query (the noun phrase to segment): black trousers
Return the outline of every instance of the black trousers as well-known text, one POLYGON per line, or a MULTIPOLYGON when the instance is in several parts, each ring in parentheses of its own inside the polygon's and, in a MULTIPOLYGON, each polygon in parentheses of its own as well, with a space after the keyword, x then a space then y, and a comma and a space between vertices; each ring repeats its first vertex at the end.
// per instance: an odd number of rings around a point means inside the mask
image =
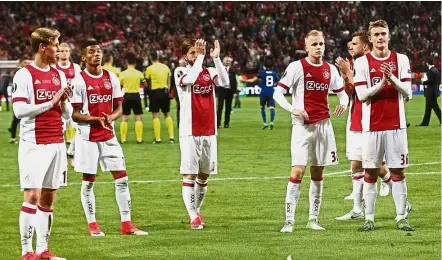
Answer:
POLYGON ((224 125, 224 126, 228 126, 230 123, 230 117, 232 109, 232 105, 233 95, 234 94, 231 89, 223 88, 219 88, 218 91, 218 96, 217 117, 217 121, 218 127, 221 125, 222 113, 224 105, 224 101, 226 106, 225 110, 224 125))
POLYGON ((11 125, 11 127, 7 130, 9 130, 11 134, 11 138, 14 139, 16 138, 17 127, 20 122, 20 119, 17 118, 14 113, 12 113, 13 115, 13 119, 11 125))
MULTIPOLYGON (((0 92, 0 96, 2 93, 5 98, 6 107, 6 111, 9 111, 9 105, 10 101, 9 103, 9 98, 6 92, 4 93, 0 92)), ((1 98, 0 100, 0 107, 1 105, 1 98)))
POLYGON ((438 104, 437 100, 437 96, 428 96, 430 97, 426 97, 425 114, 422 122, 421 125, 429 125, 431 114, 431 110, 435 110, 434 111, 439 120, 439 123, 441 123, 441 110, 438 104))

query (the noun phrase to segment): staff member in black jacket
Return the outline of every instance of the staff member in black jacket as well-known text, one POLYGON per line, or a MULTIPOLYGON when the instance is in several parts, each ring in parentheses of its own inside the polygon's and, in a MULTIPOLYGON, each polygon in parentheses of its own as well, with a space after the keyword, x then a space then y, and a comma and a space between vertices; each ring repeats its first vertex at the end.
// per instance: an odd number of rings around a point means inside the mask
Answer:
POLYGON ((434 110, 439 120, 440 125, 441 123, 441 111, 438 104, 437 99, 440 94, 439 86, 441 82, 440 73, 436 67, 434 67, 433 61, 430 59, 426 64, 429 68, 427 72, 427 80, 422 83, 425 85, 424 91, 424 95, 426 99, 425 114, 422 122, 419 126, 428 126, 430 121, 431 114, 431 110, 434 110))
POLYGON ((225 111, 224 124, 224 128, 229 128, 231 111, 232 111, 232 103, 233 97, 236 92, 237 88, 236 72, 231 68, 232 59, 226 56, 223 61, 224 66, 225 66, 228 73, 230 82, 229 86, 220 86, 218 89, 218 96, 217 119, 217 127, 220 128, 222 116, 222 112, 224 104, 224 101, 226 106, 225 111))

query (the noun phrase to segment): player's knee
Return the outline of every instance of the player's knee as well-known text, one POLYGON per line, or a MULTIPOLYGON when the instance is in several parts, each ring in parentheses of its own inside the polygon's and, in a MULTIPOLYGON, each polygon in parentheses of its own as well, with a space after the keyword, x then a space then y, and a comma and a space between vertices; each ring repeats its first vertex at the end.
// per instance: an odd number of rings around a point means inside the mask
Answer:
POLYGON ((351 164, 351 169, 353 173, 362 172, 363 172, 362 163, 361 161, 352 161, 351 164))
POLYGON ((372 168, 370 169, 365 169, 365 173, 367 174, 370 179, 377 179, 377 178, 379 175, 379 168, 372 168))
POLYGON ((29 190, 25 190, 24 201, 31 204, 36 205, 40 199, 40 190, 32 189, 27 189, 29 190))
POLYGON ((204 182, 207 183, 209 176, 209 174, 204 173, 200 172, 197 176, 196 180, 198 181, 199 180, 204 182))
POLYGON ((305 166, 293 166, 291 172, 291 177, 295 179, 302 179, 303 176, 305 171, 305 166))
POLYGON ((190 181, 195 181, 195 180, 197 176, 196 174, 183 174, 183 181, 189 180, 190 181))
POLYGON ((270 110, 274 110, 276 108, 274 106, 270 106, 269 108, 270 110))
POLYGON ((324 167, 322 166, 311 166, 310 169, 311 179, 315 181, 322 181, 323 177, 323 171, 324 167))
POLYGON ((406 178, 405 177, 405 169, 403 168, 389 168, 392 179, 398 179, 398 180, 406 178))

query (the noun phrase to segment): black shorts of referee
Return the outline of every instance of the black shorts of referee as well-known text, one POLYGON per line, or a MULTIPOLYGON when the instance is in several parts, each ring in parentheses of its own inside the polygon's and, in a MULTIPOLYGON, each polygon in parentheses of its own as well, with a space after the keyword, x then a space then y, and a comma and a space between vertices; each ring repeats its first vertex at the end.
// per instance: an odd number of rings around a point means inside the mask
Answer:
POLYGON ((141 101, 140 94, 138 93, 125 93, 124 96, 122 104, 123 115, 128 116, 131 114, 131 110, 133 110, 134 115, 139 115, 143 114, 142 104, 141 101))
POLYGON ((162 88, 158 89, 155 89, 150 91, 149 96, 149 111, 153 113, 157 113, 161 111, 162 113, 166 113, 170 112, 170 102, 169 89, 167 88, 162 88))

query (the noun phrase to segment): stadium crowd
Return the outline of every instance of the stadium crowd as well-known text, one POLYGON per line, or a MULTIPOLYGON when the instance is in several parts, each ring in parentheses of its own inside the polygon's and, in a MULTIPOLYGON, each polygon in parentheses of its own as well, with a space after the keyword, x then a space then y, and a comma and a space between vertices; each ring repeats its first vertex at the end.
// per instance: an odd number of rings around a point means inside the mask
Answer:
POLYGON ((321 29, 326 35, 327 52, 325 59, 330 62, 340 55, 346 55, 346 44, 352 32, 364 28, 369 21, 384 18, 391 27, 392 46, 396 51, 407 54, 411 60, 412 71, 426 71, 425 62, 428 58, 434 58, 436 67, 440 68, 441 30, 439 9, 434 7, 435 2, 240 2, 80 2, 51 2, 50 6, 35 2, 2 2, 0 10, 0 59, 32 58, 32 51, 28 42, 29 35, 36 27, 45 26, 57 28, 63 36, 62 41, 67 41, 74 50, 72 56, 75 62, 80 63, 79 47, 81 42, 93 37, 99 40, 105 50, 113 53, 115 67, 126 68, 126 53, 133 52, 138 56, 137 68, 143 69, 149 64, 148 53, 152 50, 159 50, 160 59, 172 67, 176 66, 181 55, 179 48, 182 39, 189 36, 206 38, 210 42, 214 41, 208 37, 218 38, 223 46, 222 56, 229 55, 244 68, 255 68, 260 59, 269 56, 274 60, 276 70, 280 72, 293 60, 305 56, 304 43, 304 34, 311 29, 321 29))

